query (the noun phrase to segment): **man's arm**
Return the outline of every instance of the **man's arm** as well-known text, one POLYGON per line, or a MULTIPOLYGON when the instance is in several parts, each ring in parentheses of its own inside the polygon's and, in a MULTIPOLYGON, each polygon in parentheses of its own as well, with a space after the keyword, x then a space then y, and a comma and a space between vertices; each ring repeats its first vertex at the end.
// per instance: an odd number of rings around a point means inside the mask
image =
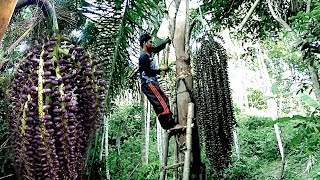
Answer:
POLYGON ((139 59, 139 68, 140 72, 145 71, 148 76, 154 76, 158 74, 160 74, 161 70, 162 69, 152 69, 150 66, 150 60, 149 55, 145 54, 142 54, 139 59))
POLYGON ((155 47, 154 46, 151 50, 151 52, 156 54, 157 53, 158 53, 166 47, 166 43, 167 45, 168 43, 171 44, 171 40, 169 38, 167 39, 159 45, 155 47))

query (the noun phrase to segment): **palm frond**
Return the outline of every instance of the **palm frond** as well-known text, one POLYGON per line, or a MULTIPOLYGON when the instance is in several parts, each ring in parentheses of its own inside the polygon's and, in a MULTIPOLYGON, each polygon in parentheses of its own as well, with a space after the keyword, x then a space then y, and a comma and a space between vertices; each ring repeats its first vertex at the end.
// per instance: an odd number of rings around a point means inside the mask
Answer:
MULTIPOLYGON (((103 62, 106 73, 106 77, 107 83, 106 87, 107 93, 107 105, 109 105, 112 99, 123 90, 128 89, 131 83, 128 78, 136 66, 134 62, 137 61, 140 49, 138 40, 139 35, 151 29, 156 29, 159 27, 159 23, 158 19, 162 19, 163 13, 164 5, 161 6, 161 1, 150 1, 138 0, 134 1, 124 0, 116 0, 110 1, 111 0, 105 2, 95 1, 91 2, 89 7, 83 7, 79 9, 94 22, 99 31, 96 41, 97 42, 92 45, 93 53, 103 62), (147 28, 143 30, 142 25, 144 24, 148 24, 147 28)), ((108 110, 111 107, 107 107, 108 110)))

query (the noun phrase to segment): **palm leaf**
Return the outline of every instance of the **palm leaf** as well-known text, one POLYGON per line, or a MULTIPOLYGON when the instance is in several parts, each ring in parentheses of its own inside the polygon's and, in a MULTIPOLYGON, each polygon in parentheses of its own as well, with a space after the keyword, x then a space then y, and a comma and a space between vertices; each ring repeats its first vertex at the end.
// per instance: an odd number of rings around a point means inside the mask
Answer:
POLYGON ((101 2, 96 1, 92 2, 90 6, 81 8, 81 11, 94 22, 99 31, 95 44, 92 45, 93 52, 103 63, 105 68, 107 84, 106 87, 106 95, 107 112, 110 108, 110 103, 113 98, 123 90, 129 89, 129 85, 134 83, 128 81, 130 75, 136 66, 132 63, 137 59, 139 52, 139 44, 138 39, 139 35, 143 33, 142 26, 144 22, 149 23, 147 31, 151 29, 156 29, 161 24, 158 22, 150 22, 150 19, 161 19, 162 17, 164 6, 159 6, 160 1, 147 2, 143 0, 132 1, 126 0, 115 0, 111 1, 101 2))
MULTIPOLYGON (((102 63, 105 71, 106 89, 106 113, 109 113, 112 108, 112 101, 116 96, 130 87, 130 84, 138 84, 135 82, 139 79, 137 77, 134 82, 130 82, 129 78, 136 65, 134 65, 133 60, 138 58, 139 52, 139 43, 138 38, 142 31, 141 31, 143 22, 148 22, 150 17, 150 12, 157 14, 155 17, 163 18, 160 15, 160 8, 155 3, 151 6, 143 0, 130 1, 128 0, 110 0, 105 2, 97 1, 91 1, 90 6, 79 8, 94 24, 98 30, 98 34, 95 42, 90 47, 93 53, 102 63)), ((148 27, 154 29, 159 26, 159 22, 157 23, 152 23, 153 26, 148 27)), ((92 162, 89 162, 88 167, 90 176, 91 170, 92 162)), ((100 147, 91 147, 95 149, 100 147)))

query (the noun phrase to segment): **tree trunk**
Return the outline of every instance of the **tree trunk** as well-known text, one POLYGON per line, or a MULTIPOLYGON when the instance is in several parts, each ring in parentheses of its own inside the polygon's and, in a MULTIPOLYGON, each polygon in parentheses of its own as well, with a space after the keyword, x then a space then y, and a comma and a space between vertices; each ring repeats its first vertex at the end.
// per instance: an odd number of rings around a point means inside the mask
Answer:
MULTIPOLYGON (((259 62, 259 68, 262 75, 263 82, 265 83, 265 94, 270 97, 272 97, 267 100, 268 112, 270 113, 272 120, 276 120, 278 117, 278 106, 276 101, 274 95, 271 90, 272 84, 271 79, 264 61, 264 54, 259 50, 260 48, 259 44, 256 48, 256 50, 259 62)), ((278 124, 274 124, 274 128, 276 137, 277 138, 278 146, 281 157, 282 162, 282 166, 280 174, 280 179, 282 179, 284 173, 285 157, 284 150, 281 138, 280 131, 278 124)))
POLYGON ((109 122, 107 117, 105 116, 104 115, 104 120, 105 136, 105 142, 104 146, 105 150, 104 156, 105 154, 105 163, 106 176, 107 180, 110 180, 111 179, 109 170, 108 159, 108 143, 109 145, 108 140, 109 136, 108 135, 109 122))
MULTIPOLYGON (((173 25, 174 29, 173 43, 175 48, 176 60, 177 92, 177 112, 178 120, 179 124, 187 125, 188 105, 191 101, 191 93, 193 88, 190 62, 189 51, 189 26, 189 0, 182 0, 180 1, 176 1, 176 11, 175 17, 171 19, 175 21, 171 23, 173 25)), ((198 130, 195 122, 194 124, 192 140, 192 157, 191 164, 192 168, 190 173, 192 177, 198 178, 200 173, 199 167, 203 167, 201 162, 198 130)), ((185 135, 179 139, 185 144, 186 139, 185 135)))
POLYGON ((188 103, 192 101, 189 92, 192 88, 192 78, 190 68, 190 61, 188 53, 186 52, 185 45, 186 41, 185 37, 187 26, 186 20, 187 18, 187 0, 181 0, 178 10, 175 25, 175 30, 173 42, 174 42, 176 57, 176 64, 177 86, 177 104, 178 120, 180 124, 186 125, 187 120, 187 116, 188 110, 187 111, 188 103))
POLYGON ((116 137, 116 142, 117 154, 120 155, 121 151, 121 127, 118 127, 118 131, 116 137))
POLYGON ((150 109, 150 103, 146 98, 147 104, 147 115, 145 125, 145 151, 146 149, 145 158, 146 162, 144 163, 148 164, 149 151, 150 139, 150 112, 151 114, 150 109))
POLYGON ((245 24, 249 19, 255 9, 261 0, 256 0, 253 5, 250 9, 249 11, 238 27, 237 30, 239 32, 242 30, 245 24))
POLYGON ((237 157, 239 160, 240 158, 240 147, 237 134, 236 129, 236 127, 234 127, 233 134, 234 141, 237 157))
POLYGON ((0 0, 0 5, 1 9, 0 14, 0 42, 1 42, 8 26, 12 15, 14 11, 17 1, 18 0, 0 0))
POLYGON ((274 19, 279 22, 281 26, 282 25, 285 29, 290 30, 291 30, 290 26, 281 18, 273 8, 272 5, 273 5, 271 1, 272 0, 267 0, 268 6, 269 9, 274 19))
POLYGON ((164 166, 163 165, 163 156, 164 140, 164 131, 159 122, 157 118, 156 117, 157 129, 157 148, 159 156, 160 167, 164 166))
POLYGON ((142 107, 141 116, 141 122, 142 127, 141 134, 142 137, 141 142, 141 159, 142 165, 146 165, 147 163, 147 157, 146 142, 146 130, 147 112, 147 100, 145 96, 141 90, 141 109, 142 107))
POLYGON ((237 54, 238 58, 239 65, 241 70, 240 70, 242 82, 241 85, 242 83, 243 94, 242 92, 243 96, 243 99, 242 97, 243 103, 242 105, 244 106, 245 112, 249 112, 250 109, 248 95, 247 90, 247 86, 246 84, 247 80, 246 76, 245 61, 241 60, 240 55, 241 54, 237 54))

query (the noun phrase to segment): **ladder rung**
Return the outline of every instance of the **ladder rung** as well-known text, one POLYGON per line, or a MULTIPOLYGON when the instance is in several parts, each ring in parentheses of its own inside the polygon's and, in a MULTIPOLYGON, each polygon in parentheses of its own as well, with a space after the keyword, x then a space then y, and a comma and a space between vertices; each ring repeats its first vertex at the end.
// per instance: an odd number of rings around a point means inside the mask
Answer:
MULTIPOLYGON (((187 126, 183 126, 185 127, 178 129, 168 130, 167 133, 171 136, 177 134, 185 134, 186 132, 187 126)), ((195 127, 194 126, 193 122, 191 125, 191 128, 195 127)))
POLYGON ((184 166, 184 162, 182 162, 168 166, 162 167, 162 168, 166 170, 175 168, 184 166))

